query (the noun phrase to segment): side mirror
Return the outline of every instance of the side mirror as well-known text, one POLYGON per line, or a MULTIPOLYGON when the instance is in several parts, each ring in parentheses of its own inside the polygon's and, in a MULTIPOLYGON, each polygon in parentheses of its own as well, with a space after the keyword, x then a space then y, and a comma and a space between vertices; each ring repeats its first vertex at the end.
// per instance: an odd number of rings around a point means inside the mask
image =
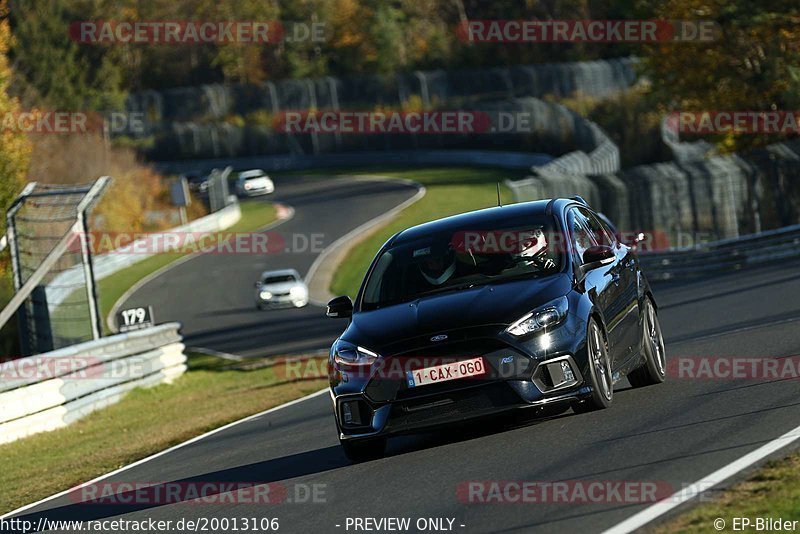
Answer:
POLYGON ((335 298, 328 302, 327 307, 326 316, 332 318, 348 318, 352 316, 353 308, 352 300, 347 296, 341 296, 335 298))
POLYGON ((256 288, 260 288, 262 285, 260 281, 256 281, 258 282, 255 282, 254 287, 256 288))
POLYGON ((606 264, 613 260, 615 254, 612 247, 604 245, 598 245, 596 246, 592 246, 585 250, 582 258, 584 267, 593 268, 598 266, 598 264, 606 264))
POLYGON ((611 246, 600 245, 593 246, 585 250, 582 257, 583 264, 577 267, 575 271, 576 282, 582 281, 588 272, 602 265, 612 262, 615 256, 614 250, 611 246))

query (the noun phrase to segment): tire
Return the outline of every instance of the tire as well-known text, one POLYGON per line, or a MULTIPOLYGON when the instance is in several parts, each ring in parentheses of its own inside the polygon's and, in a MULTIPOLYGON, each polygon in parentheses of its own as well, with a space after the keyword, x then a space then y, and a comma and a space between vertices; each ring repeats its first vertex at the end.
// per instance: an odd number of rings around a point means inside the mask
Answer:
POLYGON ((592 393, 590 397, 571 406, 576 413, 584 413, 596 410, 605 409, 611 406, 613 399, 613 379, 606 339, 601 329, 595 319, 591 318, 587 327, 587 338, 586 342, 589 361, 589 378, 592 388, 592 393))
POLYGON ((383 458, 387 442, 387 438, 382 438, 375 438, 356 440, 340 440, 340 443, 347 458, 353 462, 360 462, 369 460, 383 458))
POLYGON ((642 331, 642 341, 645 363, 628 374, 628 380, 634 388, 657 384, 664 382, 666 375, 666 356, 662 332, 655 308, 650 299, 646 297, 643 308, 642 331))

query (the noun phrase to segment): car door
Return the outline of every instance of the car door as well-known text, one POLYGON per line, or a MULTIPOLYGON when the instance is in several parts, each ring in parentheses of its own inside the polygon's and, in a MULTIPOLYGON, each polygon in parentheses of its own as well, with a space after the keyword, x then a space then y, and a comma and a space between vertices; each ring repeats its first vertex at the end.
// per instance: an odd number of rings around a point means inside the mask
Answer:
POLYGON ((614 234, 594 212, 581 209, 587 220, 591 231, 601 243, 610 246, 614 249, 616 258, 613 276, 620 301, 618 305, 622 310, 618 326, 619 334, 617 338, 619 343, 617 353, 621 363, 634 353, 639 344, 640 331, 639 324, 638 288, 637 269, 635 255, 632 249, 619 241, 614 234))
MULTIPOLYGON (((587 272, 583 280, 583 286, 604 318, 607 332, 607 341, 613 369, 616 350, 620 343, 619 337, 621 332, 618 327, 621 314, 621 300, 617 274, 618 268, 618 263, 616 259, 612 262, 595 268, 587 272)), ((598 237, 590 228, 590 222, 587 216, 576 207, 569 209, 567 216, 573 260, 578 266, 583 264, 582 256, 585 250, 592 246, 599 245, 598 237)))

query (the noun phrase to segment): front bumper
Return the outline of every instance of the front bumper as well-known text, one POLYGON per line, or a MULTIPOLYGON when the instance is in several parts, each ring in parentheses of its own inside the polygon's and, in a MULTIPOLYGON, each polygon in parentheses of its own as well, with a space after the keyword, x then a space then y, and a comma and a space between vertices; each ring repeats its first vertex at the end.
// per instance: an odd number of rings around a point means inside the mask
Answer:
MULTIPOLYGON (((515 410, 545 408, 560 404, 574 402, 585 398, 591 394, 591 389, 587 386, 583 385, 535 401, 527 402, 505 383, 499 382, 489 385, 455 391, 448 395, 441 395, 426 402, 413 406, 401 403, 392 403, 376 407, 371 407, 364 425, 351 425, 339 423, 339 437, 343 440, 405 434, 486 417, 515 410)), ((335 399, 337 423, 343 420, 343 406, 349 401, 369 402, 359 395, 346 397, 335 399)))
MULTIPOLYGON (((356 376, 348 370, 332 365, 331 390, 337 424, 341 439, 355 439, 406 433, 487 416, 517 409, 542 408, 583 399, 592 393, 587 383, 588 363, 585 347, 585 323, 574 318, 551 331, 546 339, 538 336, 520 342, 501 332, 494 337, 465 339, 442 347, 426 347, 425 353, 439 352, 436 356, 462 354, 455 359, 469 359, 479 355, 483 357, 489 371, 485 377, 461 379, 409 388, 400 374, 374 371, 367 377, 356 376), (474 349, 469 353, 464 347, 474 349)), ((393 366, 388 363, 381 371, 393 366)), ((383 359, 389 362, 397 356, 383 359)))
POLYGON ((270 188, 269 186, 264 188, 260 188, 242 189, 240 191, 243 196, 251 197, 260 196, 271 194, 274 192, 274 187, 270 188))
POLYGON ((308 297, 294 297, 290 295, 274 295, 268 299, 264 299, 257 297, 256 303, 258 307, 263 309, 270 308, 302 307, 308 304, 308 297))

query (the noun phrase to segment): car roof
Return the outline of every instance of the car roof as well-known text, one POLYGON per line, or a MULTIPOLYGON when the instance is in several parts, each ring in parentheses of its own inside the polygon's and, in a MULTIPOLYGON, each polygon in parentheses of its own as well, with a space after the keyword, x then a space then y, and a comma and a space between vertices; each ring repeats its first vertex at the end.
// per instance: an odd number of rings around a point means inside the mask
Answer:
POLYGON ((261 277, 263 278, 277 276, 292 275, 300 279, 299 273, 294 269, 282 269, 280 270, 266 271, 262 273, 261 277))
MULTIPOLYGON (((541 200, 517 203, 504 206, 492 207, 451 216, 414 226, 402 231, 395 236, 391 243, 401 243, 415 240, 435 232, 459 231, 471 226, 480 227, 487 223, 501 220, 505 218, 536 214, 545 214, 551 199, 541 200)), ((573 203, 573 200, 563 199, 565 204, 573 203)))
POLYGON ((239 173, 239 178, 245 179, 250 178, 254 178, 264 176, 266 176, 266 174, 263 170, 259 169, 254 169, 250 170, 246 170, 239 173))

